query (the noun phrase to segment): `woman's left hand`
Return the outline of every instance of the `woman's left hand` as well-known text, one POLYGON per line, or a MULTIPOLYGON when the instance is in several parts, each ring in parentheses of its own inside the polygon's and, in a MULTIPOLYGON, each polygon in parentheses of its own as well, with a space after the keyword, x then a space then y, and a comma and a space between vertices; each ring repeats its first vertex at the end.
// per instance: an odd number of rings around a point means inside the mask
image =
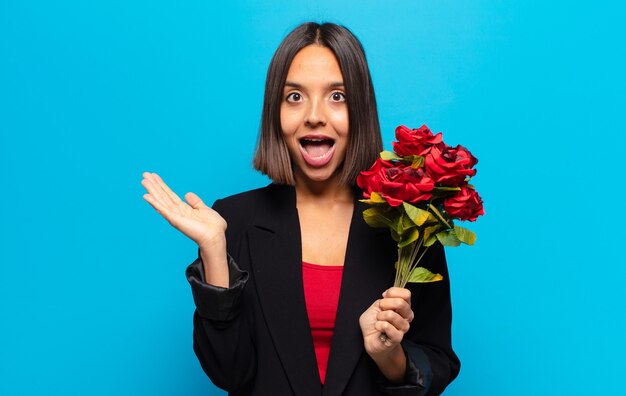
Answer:
POLYGON ((414 314, 411 308, 411 292, 405 288, 392 287, 383 293, 383 298, 375 301, 360 317, 359 322, 363 334, 365 349, 372 358, 388 354, 399 347, 404 335, 410 329, 410 322, 414 319, 414 314))

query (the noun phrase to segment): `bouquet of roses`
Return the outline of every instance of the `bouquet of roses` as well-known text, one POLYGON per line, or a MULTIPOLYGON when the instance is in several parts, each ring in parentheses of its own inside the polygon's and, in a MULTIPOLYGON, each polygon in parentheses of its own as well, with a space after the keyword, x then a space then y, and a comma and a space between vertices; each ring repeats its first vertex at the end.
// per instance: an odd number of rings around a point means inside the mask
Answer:
POLYGON ((435 274, 418 265, 428 248, 438 241, 445 246, 457 246, 463 243, 473 245, 476 237, 473 232, 454 224, 454 220, 465 220, 474 221, 484 213, 482 200, 469 180, 477 173, 473 166, 479 161, 463 146, 451 147, 444 143, 441 131, 435 135, 424 125, 416 130, 401 126, 396 128, 396 142, 392 142, 394 152, 384 151, 368 171, 361 172, 357 179, 358 186, 362 188, 366 203, 373 206, 363 212, 364 219, 371 227, 390 228, 392 238, 398 243, 398 258, 394 286, 403 287, 409 282, 431 282, 443 279, 440 274, 435 274))

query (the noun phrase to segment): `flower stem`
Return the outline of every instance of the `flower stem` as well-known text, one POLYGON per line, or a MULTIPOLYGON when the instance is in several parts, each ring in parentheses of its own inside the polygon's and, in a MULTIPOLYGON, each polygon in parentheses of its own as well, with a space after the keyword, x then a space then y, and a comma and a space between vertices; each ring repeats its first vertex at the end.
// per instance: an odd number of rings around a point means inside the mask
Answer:
POLYGON ((396 272, 394 282, 394 286, 396 286, 399 282, 399 278, 400 276, 403 263, 402 256, 403 258, 403 248, 398 248, 398 258, 396 272))
POLYGON ((402 259, 403 265, 402 266, 403 272, 397 271, 394 286, 399 287, 405 287, 410 277, 412 270, 416 267, 419 262, 419 258, 417 261, 415 260, 418 252, 422 245, 424 240, 423 236, 420 236, 418 240, 403 248, 400 249, 404 251, 404 254, 402 255, 402 259), (411 249, 408 255, 405 253, 410 249, 411 249))
POLYGON ((445 220, 443 216, 431 202, 429 205, 429 209, 431 209, 436 216, 448 227, 448 229, 452 228, 450 224, 445 220))

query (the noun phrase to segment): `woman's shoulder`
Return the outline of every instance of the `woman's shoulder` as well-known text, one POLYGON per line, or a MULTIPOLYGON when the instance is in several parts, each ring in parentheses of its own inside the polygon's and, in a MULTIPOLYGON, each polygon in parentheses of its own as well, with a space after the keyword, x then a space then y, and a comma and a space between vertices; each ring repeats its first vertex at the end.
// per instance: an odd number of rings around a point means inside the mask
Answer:
POLYGON ((229 223, 236 222, 247 222, 252 218, 259 208, 266 209, 277 206, 282 207, 288 206, 292 200, 295 206, 295 191, 292 186, 275 184, 273 183, 263 187, 239 193, 216 200, 212 207, 229 223))
POLYGON ((272 184, 265 187, 251 190, 216 200, 213 207, 225 220, 227 224, 226 235, 229 245, 229 249, 236 249, 238 241, 251 226, 260 219, 271 217, 284 212, 285 210, 289 211, 292 206, 295 208, 295 192, 291 186, 272 184))
POLYGON ((266 201, 271 201, 288 195, 293 188, 292 186, 282 185, 272 183, 267 186, 242 192, 215 200, 214 206, 218 206, 220 208, 237 208, 237 210, 242 210, 246 209, 240 206, 245 205, 249 208, 255 205, 250 205, 250 203, 262 203, 266 201))

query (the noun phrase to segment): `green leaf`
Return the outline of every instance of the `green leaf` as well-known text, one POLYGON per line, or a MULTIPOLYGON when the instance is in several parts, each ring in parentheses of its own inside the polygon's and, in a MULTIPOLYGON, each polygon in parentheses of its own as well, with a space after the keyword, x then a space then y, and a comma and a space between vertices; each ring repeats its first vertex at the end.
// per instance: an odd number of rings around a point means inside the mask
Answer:
POLYGON ((409 276, 408 283, 427 283, 439 281, 443 280, 443 276, 437 273, 433 273, 427 269, 423 267, 415 267, 411 272, 409 276))
POLYGON ((433 190, 433 192, 450 192, 459 191, 462 189, 459 187, 453 187, 439 186, 435 186, 433 190))
POLYGON ((390 229, 391 233, 391 236, 394 241, 399 242, 400 240, 400 236, 396 230, 392 228, 390 229))
POLYGON ((372 205, 376 205, 380 206, 382 204, 388 205, 386 201, 380 194, 376 192, 372 192, 369 199, 361 199, 360 202, 363 202, 372 205))
POLYGON ((419 231, 416 227, 402 234, 399 242, 398 243, 398 247, 401 248, 407 246, 418 239, 420 235, 419 231))
POLYGON ((453 229, 449 231, 443 231, 436 234, 437 239, 441 242, 442 245, 447 246, 455 247, 460 245, 461 242, 457 237, 453 229))
POLYGON ((402 160, 402 157, 400 157, 395 153, 391 151, 382 151, 380 154, 380 158, 387 161, 392 160, 402 160))
POLYGON ((386 203, 386 201, 379 192, 372 192, 370 195, 370 200, 371 200, 376 203, 386 203))
POLYGON ((476 239, 476 234, 473 232, 465 228, 455 225, 454 228, 455 233, 459 240, 464 243, 468 245, 472 245, 475 243, 476 239))
POLYGON ((423 156, 413 156, 411 167, 416 169, 422 167, 424 164, 425 160, 423 156))
POLYGON ((433 245, 438 239, 436 235, 434 234, 426 238, 425 239, 423 245, 425 247, 429 247, 433 245))
POLYGON ((442 226, 438 223, 435 224, 430 226, 425 227, 423 233, 425 240, 429 240, 432 236, 436 241, 436 237, 435 234, 439 231, 440 231, 442 226))
POLYGON ((404 163, 406 164, 410 164, 411 167, 416 169, 422 167, 424 164, 424 158, 423 156, 415 155, 408 155, 401 158, 404 163))
POLYGON ((420 209, 406 202, 403 202, 403 207, 405 211, 408 216, 413 222, 416 226, 421 226, 430 218, 434 218, 431 213, 425 210, 420 209))
POLYGON ((434 213, 433 218, 434 216, 437 221, 439 221, 448 228, 451 228, 453 224, 453 221, 445 211, 442 207, 440 212, 435 205, 435 202, 431 202, 430 206, 429 204, 429 209, 434 213))
POLYGON ((379 228, 383 228, 388 227, 397 228, 397 222, 399 219, 396 213, 390 211, 383 207, 373 207, 363 211, 363 217, 366 223, 372 227, 379 228))
POLYGON ((400 222, 401 232, 405 232, 407 230, 416 226, 406 213, 402 213, 401 220, 400 222))

